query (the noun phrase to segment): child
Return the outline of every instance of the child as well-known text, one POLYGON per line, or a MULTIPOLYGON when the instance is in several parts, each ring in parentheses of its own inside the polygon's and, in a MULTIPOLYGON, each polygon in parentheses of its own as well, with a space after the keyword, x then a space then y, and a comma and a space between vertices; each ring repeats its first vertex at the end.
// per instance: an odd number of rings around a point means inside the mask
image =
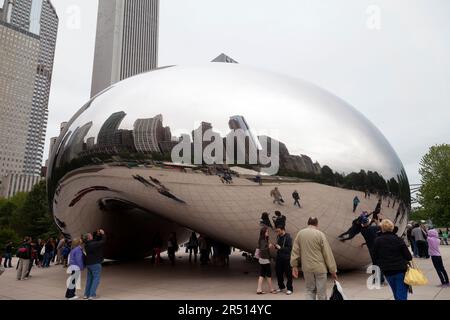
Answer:
POLYGON ((440 241, 438 232, 434 229, 428 231, 428 235, 427 240, 429 248, 429 254, 431 258, 436 271, 437 272, 441 282, 441 286, 445 287, 449 286, 449 279, 446 271, 444 267, 441 255, 439 245, 440 247, 440 241))

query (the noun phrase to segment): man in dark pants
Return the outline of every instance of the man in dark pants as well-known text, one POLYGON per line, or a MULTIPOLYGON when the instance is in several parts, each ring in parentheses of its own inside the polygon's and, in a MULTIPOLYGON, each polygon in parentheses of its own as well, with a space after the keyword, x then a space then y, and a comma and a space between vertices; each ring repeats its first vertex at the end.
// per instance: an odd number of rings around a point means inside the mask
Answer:
MULTIPOLYGON (((375 240, 380 233, 381 232, 381 228, 377 225, 371 225, 370 222, 371 222, 369 218, 363 216, 362 221, 361 235, 364 237, 365 241, 366 242, 361 245, 362 248, 365 244, 366 245, 368 249, 370 257, 371 257, 372 263, 374 265, 373 253, 373 249, 375 241, 375 240)), ((384 284, 385 280, 384 276, 381 272, 380 276, 381 278, 379 283, 384 284)))
POLYGON ((5 248, 4 258, 5 256, 4 264, 4 268, 12 268, 12 262, 13 246, 12 242, 8 242, 8 243, 5 248))
POLYGON ((290 234, 286 233, 284 226, 278 226, 276 230, 277 234, 278 234, 276 247, 277 251, 276 266, 276 272, 278 283, 279 288, 276 292, 282 292, 287 288, 286 295, 292 295, 293 291, 292 268, 290 264, 290 260, 292 248, 292 239, 290 234), (286 287, 284 283, 284 278, 285 274, 287 279, 286 287))

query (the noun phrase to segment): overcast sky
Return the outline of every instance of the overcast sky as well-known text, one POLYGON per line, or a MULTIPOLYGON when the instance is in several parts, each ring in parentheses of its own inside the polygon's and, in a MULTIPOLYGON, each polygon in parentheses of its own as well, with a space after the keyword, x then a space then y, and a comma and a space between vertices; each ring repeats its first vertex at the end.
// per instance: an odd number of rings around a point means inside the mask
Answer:
MULTIPOLYGON (((211 60, 223 52, 241 63, 293 76, 312 82, 344 99, 360 111, 382 131, 397 152, 405 167, 411 183, 419 183, 418 167, 420 159, 432 144, 450 143, 450 0, 384 0, 380 1, 350 0, 341 1, 331 0, 160 0, 160 34, 159 65, 203 63, 211 60)), ((89 99, 91 82, 98 2, 94 0, 53 0, 60 19, 49 111, 46 150, 47 155, 49 137, 59 135, 59 124, 67 120, 89 99)))

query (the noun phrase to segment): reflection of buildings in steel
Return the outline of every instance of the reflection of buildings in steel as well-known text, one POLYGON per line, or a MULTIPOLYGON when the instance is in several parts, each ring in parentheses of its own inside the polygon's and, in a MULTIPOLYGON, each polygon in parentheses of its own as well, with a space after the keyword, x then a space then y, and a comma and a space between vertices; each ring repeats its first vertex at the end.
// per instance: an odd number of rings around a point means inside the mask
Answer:
POLYGON ((99 146, 111 146, 115 145, 114 138, 122 121, 126 117, 126 113, 122 111, 112 114, 104 123, 101 128, 98 134, 97 138, 97 142, 99 146))
MULTIPOLYGON (((49 202, 55 206, 51 209, 55 217, 66 222, 64 232, 74 236, 103 226, 112 236, 105 249, 105 257, 122 259, 124 251, 135 257, 144 257, 150 245, 144 241, 130 252, 128 240, 142 234, 151 239, 159 231, 164 239, 172 230, 182 233, 189 228, 245 250, 252 250, 257 239, 258 229, 257 220, 261 212, 277 210, 267 196, 276 182, 284 196, 288 197, 296 188, 302 196, 302 209, 294 208, 287 200, 282 212, 288 217, 288 230, 292 234, 303 228, 309 215, 317 215, 342 268, 361 266, 370 260, 358 242, 342 244, 334 238, 353 220, 351 201, 360 190, 371 189, 372 193, 389 191, 398 197, 396 209, 382 207, 382 213, 394 220, 398 211, 397 224, 401 233, 409 211, 409 186, 401 163, 389 144, 373 125, 341 100, 316 87, 299 80, 277 76, 236 65, 212 64, 207 67, 176 67, 159 70, 132 78, 118 84, 101 94, 102 98, 89 108, 91 101, 74 116, 56 145, 48 180, 49 202), (191 128, 193 123, 208 114, 207 121, 222 126, 230 120, 230 114, 243 114, 255 129, 276 128, 280 131, 277 138, 280 142, 280 176, 263 177, 263 185, 256 184, 243 175, 233 180, 233 185, 223 185, 216 177, 203 174, 196 168, 183 173, 153 160, 163 158, 153 153, 168 153, 176 143, 162 124, 162 117, 146 118, 155 114, 164 109, 164 117, 170 118, 171 128, 191 128), (68 149, 78 152, 80 147, 70 148, 87 118, 95 123, 88 137, 98 137, 100 128, 111 115, 111 109, 121 107, 127 116, 113 132, 115 137, 122 130, 120 144, 124 146, 124 137, 133 138, 134 152, 120 153, 120 149, 111 149, 111 155, 86 154, 87 150, 96 148, 95 140, 88 138, 85 143, 85 149, 72 157, 65 157, 68 149), (103 185, 118 191, 91 192, 69 209, 70 201, 74 199, 77 191, 97 185, 103 185), (272 113, 270 119, 261 115, 253 104, 267 109, 280 94, 286 99, 277 99, 277 112, 272 113), (137 175, 154 177, 171 191, 166 190, 151 179, 145 179, 155 187, 147 188, 130 176, 137 175), (172 89, 169 94, 164 90, 148 91, 155 84, 172 89), (224 108, 218 108, 211 112, 207 111, 214 99, 224 108), (100 210, 97 203, 105 199, 115 199, 100 210), (344 118, 347 126, 336 129, 336 123, 342 123, 344 118), (295 119, 316 119, 300 124, 295 119), (187 203, 174 202, 173 195, 187 203), (148 104, 157 102, 161 105, 149 108, 148 104), (64 186, 60 192, 54 193, 58 185, 64 186), (248 85, 240 86, 243 80, 248 85), (129 206, 120 206, 125 201, 129 206)), ((370 211, 375 207, 376 198, 361 200, 360 209, 370 211)), ((258 166, 243 165, 248 169, 258 172, 258 166)), ((108 138, 116 144, 116 137, 108 138)), ((262 136, 257 139, 263 144, 262 136)))
POLYGON ((76 128, 72 135, 70 137, 67 143, 68 147, 64 152, 64 157, 66 162, 70 163, 74 159, 82 152, 86 149, 85 138, 91 128, 93 124, 92 122, 88 122, 81 127, 76 128))
POLYGON ((230 117, 229 126, 230 130, 242 130, 249 138, 249 144, 251 144, 252 145, 247 148, 250 150, 262 150, 262 147, 260 142, 258 138, 252 130, 243 116, 234 116, 230 117))

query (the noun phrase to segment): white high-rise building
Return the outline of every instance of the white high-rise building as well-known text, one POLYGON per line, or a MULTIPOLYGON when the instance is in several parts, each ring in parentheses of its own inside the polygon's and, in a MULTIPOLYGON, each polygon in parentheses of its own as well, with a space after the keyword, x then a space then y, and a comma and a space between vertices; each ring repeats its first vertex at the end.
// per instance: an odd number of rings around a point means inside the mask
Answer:
POLYGON ((99 0, 96 41, 91 93, 92 97, 117 82, 135 75, 157 68, 158 62, 159 0, 99 0))

